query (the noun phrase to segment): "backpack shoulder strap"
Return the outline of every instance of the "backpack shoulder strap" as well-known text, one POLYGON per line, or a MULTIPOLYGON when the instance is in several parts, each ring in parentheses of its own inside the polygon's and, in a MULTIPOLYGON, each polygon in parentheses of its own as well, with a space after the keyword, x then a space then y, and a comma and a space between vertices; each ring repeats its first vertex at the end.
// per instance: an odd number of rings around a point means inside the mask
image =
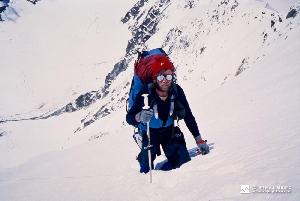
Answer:
POLYGON ((173 115, 175 106, 175 100, 178 95, 178 91, 177 86, 174 82, 172 85, 172 92, 170 109, 170 113, 169 113, 171 117, 173 115))
POLYGON ((177 84, 173 83, 172 85, 172 89, 176 97, 178 96, 178 89, 177 84))

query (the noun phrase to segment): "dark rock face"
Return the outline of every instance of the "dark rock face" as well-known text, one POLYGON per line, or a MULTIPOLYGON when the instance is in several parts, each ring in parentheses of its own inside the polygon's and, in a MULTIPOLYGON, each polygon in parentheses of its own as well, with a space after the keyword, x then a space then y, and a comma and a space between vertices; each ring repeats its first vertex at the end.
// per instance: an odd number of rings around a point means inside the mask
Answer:
POLYGON ((35 5, 38 1, 41 1, 39 0, 26 0, 29 2, 35 5))
POLYGON ((288 14, 287 13, 286 19, 291 18, 292 18, 296 17, 298 12, 297 11, 296 9, 291 9, 288 14))
POLYGON ((137 18, 137 17, 140 12, 140 10, 145 4, 146 2, 147 4, 148 0, 141 0, 137 2, 126 14, 121 20, 124 24, 130 20, 132 17, 133 19, 137 18))

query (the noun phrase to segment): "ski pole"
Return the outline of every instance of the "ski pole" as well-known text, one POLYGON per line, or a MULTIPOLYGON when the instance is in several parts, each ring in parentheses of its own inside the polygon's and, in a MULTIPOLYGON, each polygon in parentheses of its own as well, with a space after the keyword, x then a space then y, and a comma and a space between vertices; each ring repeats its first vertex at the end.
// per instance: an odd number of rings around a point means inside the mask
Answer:
MULTIPOLYGON (((149 165, 150 173, 149 171, 150 175, 150 183, 152 183, 152 167, 151 152, 150 147, 151 149, 150 134, 149 122, 147 122, 147 130, 148 146, 144 148, 147 149, 148 149, 148 153, 149 165)), ((144 105, 143 109, 146 110, 147 110, 151 107, 149 107, 148 99, 148 95, 150 94, 144 94, 142 95, 144 98, 144 105)))

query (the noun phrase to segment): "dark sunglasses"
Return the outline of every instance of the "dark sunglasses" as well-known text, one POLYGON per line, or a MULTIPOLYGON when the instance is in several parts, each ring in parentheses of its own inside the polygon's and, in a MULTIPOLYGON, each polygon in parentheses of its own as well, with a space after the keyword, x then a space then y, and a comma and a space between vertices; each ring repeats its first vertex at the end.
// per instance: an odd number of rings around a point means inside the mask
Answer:
POLYGON ((173 75, 167 74, 169 75, 165 75, 161 74, 162 75, 158 75, 157 78, 158 81, 163 81, 161 80, 166 79, 167 81, 171 81, 173 79, 173 75))

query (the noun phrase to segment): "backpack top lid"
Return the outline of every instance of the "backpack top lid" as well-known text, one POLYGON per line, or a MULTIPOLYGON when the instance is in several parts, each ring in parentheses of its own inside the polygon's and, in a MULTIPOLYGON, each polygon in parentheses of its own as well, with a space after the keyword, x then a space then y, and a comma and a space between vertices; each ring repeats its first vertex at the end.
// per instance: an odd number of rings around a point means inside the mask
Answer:
POLYGON ((168 56, 162 48, 158 48, 148 51, 144 51, 141 53, 139 53, 139 57, 135 64, 135 70, 134 68, 135 75, 137 75, 143 82, 144 83, 149 83, 153 82, 154 78, 155 80, 157 75, 161 70, 165 70, 169 69, 173 71, 175 70, 173 63, 170 60, 168 56))
POLYGON ((142 51, 141 55, 139 55, 143 58, 154 55, 160 55, 167 56, 167 55, 163 49, 161 48, 157 48, 147 51, 142 51))

